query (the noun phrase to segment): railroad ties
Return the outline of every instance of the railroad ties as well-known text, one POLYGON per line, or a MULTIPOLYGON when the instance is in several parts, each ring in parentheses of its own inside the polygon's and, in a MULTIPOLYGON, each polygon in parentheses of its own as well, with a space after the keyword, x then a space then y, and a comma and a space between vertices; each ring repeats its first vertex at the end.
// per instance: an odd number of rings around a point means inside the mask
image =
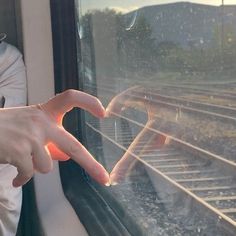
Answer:
MULTIPOLYGON (((151 125, 148 125, 135 119, 137 111, 143 116, 143 111, 137 108, 134 117, 118 112, 111 112, 114 118, 127 122, 134 130, 140 130, 132 135, 125 130, 118 129, 118 133, 113 120, 87 122, 87 127, 100 135, 125 153, 128 152, 130 157, 143 164, 155 187, 157 192, 163 192, 163 202, 166 196, 164 192, 170 193, 178 199, 181 197, 188 200, 189 210, 193 210, 196 207, 202 210, 202 212, 208 212, 210 216, 217 219, 219 223, 233 234, 236 232, 236 184, 235 180, 236 170, 236 161, 205 149, 199 146, 195 143, 189 142, 177 136, 166 133, 160 127, 154 119, 151 125), (152 140, 158 140, 158 137, 165 137, 169 140, 161 146, 155 146, 152 140), (135 137, 145 130, 145 137, 135 141, 135 137), (155 139, 146 138, 155 136, 155 139)), ((160 107, 161 103, 165 107, 179 107, 186 113, 190 112, 205 118, 213 117, 217 121, 228 123, 235 128, 236 124, 235 112, 235 108, 213 105, 206 103, 202 105, 200 102, 191 102, 187 103, 186 99, 178 98, 174 101, 174 97, 154 94, 149 91, 148 96, 141 93, 146 90, 141 89, 129 93, 129 98, 136 99, 144 102, 149 98, 149 105, 160 107)), ((109 88, 102 88, 106 99, 106 94, 114 92, 109 88)), ((124 165, 130 163, 125 160, 124 165)), ((177 203, 177 200, 172 202, 177 203)))

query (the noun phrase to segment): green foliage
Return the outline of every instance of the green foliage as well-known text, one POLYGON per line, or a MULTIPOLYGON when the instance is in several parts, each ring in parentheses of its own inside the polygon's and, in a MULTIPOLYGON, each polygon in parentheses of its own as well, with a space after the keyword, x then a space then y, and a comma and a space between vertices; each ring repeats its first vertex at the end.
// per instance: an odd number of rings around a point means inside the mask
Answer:
POLYGON ((96 65, 96 71, 98 76, 114 76, 137 75, 141 76, 146 75, 152 76, 160 72, 171 72, 183 74, 195 74, 199 73, 204 74, 226 73, 231 73, 235 72, 236 53, 236 29, 234 25, 230 24, 225 24, 222 32, 221 26, 216 24, 214 33, 211 42, 207 44, 191 45, 184 47, 171 41, 163 41, 161 42, 154 38, 153 34, 153 30, 151 26, 143 15, 130 13, 126 16, 109 9, 101 11, 93 11, 83 16, 81 20, 84 29, 83 34, 88 44, 94 46, 94 54, 96 65), (131 26, 128 25, 132 22, 131 26))
POLYGON ((128 29, 124 24, 124 19, 123 21, 123 25, 120 37, 121 45, 121 50, 120 55, 123 62, 123 66, 126 66, 130 70, 136 71, 142 68, 142 72, 145 73, 149 72, 155 66, 156 60, 156 47, 154 38, 152 36, 152 31, 150 26, 147 22, 145 18, 141 16, 142 17, 137 17, 136 21, 134 24, 134 26, 128 29))

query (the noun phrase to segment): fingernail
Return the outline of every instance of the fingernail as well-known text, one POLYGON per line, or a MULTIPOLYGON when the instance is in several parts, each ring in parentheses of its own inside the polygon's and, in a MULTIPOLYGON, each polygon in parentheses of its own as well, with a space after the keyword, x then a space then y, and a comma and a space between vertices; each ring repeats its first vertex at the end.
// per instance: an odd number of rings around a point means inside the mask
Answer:
POLYGON ((104 185, 108 187, 110 186, 110 177, 108 173, 105 173, 106 179, 107 180, 108 178, 108 180, 104 185))
POLYGON ((115 177, 117 177, 115 173, 112 171, 110 175, 110 179, 109 177, 110 182, 110 186, 114 186, 118 185, 118 181, 116 181, 117 178, 115 177))
POLYGON ((118 182, 114 181, 113 181, 109 184, 112 186, 114 186, 118 185, 118 182))
POLYGON ((111 174, 110 177, 110 184, 111 186, 115 186, 119 184, 114 175, 115 174, 111 174))
POLYGON ((104 107, 101 112, 100 117, 103 118, 106 116, 106 112, 104 107))

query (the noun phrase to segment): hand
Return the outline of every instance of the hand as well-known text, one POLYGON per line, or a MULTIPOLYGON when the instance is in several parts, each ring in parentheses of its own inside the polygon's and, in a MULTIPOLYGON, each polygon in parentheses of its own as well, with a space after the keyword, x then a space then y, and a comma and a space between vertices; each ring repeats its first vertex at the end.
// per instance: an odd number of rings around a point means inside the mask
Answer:
POLYGON ((155 116, 156 112, 155 107, 150 100, 147 92, 140 87, 135 86, 115 96, 108 105, 106 111, 106 117, 114 115, 119 117, 123 111, 130 107, 137 108, 147 113, 148 118, 146 124, 143 125, 143 128, 140 132, 134 139, 124 154, 121 158, 116 164, 110 174, 110 184, 115 185, 123 181, 130 172, 134 166, 137 161, 143 162, 142 156, 152 152, 159 148, 162 148, 168 141, 167 137, 161 133, 155 132, 156 121, 155 116))
POLYGON ((18 174, 13 181, 13 186, 16 187, 23 185, 32 177, 35 171, 42 173, 48 173, 52 168, 52 159, 61 160, 66 160, 70 157, 84 168, 88 173, 92 177, 101 184, 105 184, 109 183, 109 175, 100 163, 97 162, 81 143, 63 128, 62 123, 63 118, 66 112, 70 111, 74 107, 79 107, 88 111, 99 118, 105 117, 105 110, 99 100, 92 96, 82 92, 74 90, 67 90, 43 104, 16 108, 1 109, 0 114, 0 128, 1 132, 0 141, 0 163, 8 163, 13 165, 18 169, 18 174))

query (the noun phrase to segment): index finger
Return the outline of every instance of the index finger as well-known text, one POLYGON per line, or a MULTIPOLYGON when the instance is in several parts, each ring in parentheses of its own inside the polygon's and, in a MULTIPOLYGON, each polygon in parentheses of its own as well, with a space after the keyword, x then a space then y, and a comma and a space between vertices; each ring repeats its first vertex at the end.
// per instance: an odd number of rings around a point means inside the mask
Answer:
POLYGON ((50 130, 50 138, 55 145, 62 151, 72 158, 75 161, 83 167, 89 175, 101 184, 105 185, 109 185, 109 175, 103 166, 94 159, 93 157, 81 143, 73 136, 69 133, 63 128, 57 126, 57 127, 50 130))
POLYGON ((127 150, 120 160, 117 163, 113 169, 110 175, 110 181, 111 185, 115 185, 121 182, 129 174, 135 163, 148 153, 151 153, 157 149, 161 148, 165 145, 167 136, 162 136, 159 134, 151 132, 150 129, 152 129, 155 124, 155 121, 149 121, 141 131, 132 142, 127 150))
POLYGON ((57 117, 62 117, 65 113, 71 110, 72 108, 77 107, 81 108, 87 111, 88 111, 97 117, 104 117, 105 113, 105 110, 101 102, 95 97, 86 93, 77 90, 69 89, 62 93, 57 95, 44 104, 41 104, 41 108, 47 112, 53 117, 57 119, 59 118, 57 117))

